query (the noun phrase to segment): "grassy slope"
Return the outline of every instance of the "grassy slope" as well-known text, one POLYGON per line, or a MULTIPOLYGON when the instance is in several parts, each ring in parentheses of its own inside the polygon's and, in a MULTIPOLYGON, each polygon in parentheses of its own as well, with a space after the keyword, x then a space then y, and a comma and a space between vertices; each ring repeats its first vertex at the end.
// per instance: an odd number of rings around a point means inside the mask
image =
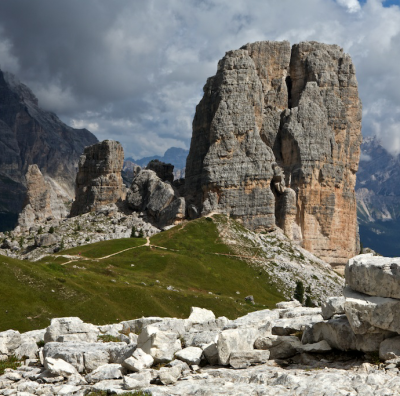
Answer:
POLYGON ((222 315, 233 318, 253 310, 273 306, 283 298, 269 282, 267 274, 248 266, 245 262, 233 257, 212 254, 216 253, 231 254, 229 248, 221 242, 215 225, 212 220, 203 218, 158 234, 151 238, 151 244, 167 248, 169 250, 139 246, 146 243, 145 239, 132 238, 103 242, 67 250, 59 254, 79 254, 90 259, 63 265, 68 259, 61 257, 47 257, 38 262, 21 261, 0 256, 0 331, 12 328, 22 331, 46 327, 52 317, 75 316, 92 323, 101 324, 131 319, 142 316, 165 316, 188 317, 191 305, 212 309, 218 316, 222 315), (244 302, 244 297, 253 294, 256 301, 256 306, 244 302), (99 258, 131 247, 135 248, 105 259, 99 258), (180 292, 167 290, 168 285, 180 292))

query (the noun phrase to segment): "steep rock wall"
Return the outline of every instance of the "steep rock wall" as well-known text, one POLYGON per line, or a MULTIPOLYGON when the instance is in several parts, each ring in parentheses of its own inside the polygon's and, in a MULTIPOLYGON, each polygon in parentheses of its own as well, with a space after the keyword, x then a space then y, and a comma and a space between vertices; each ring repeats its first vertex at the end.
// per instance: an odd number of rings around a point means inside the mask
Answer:
POLYGON ((291 48, 289 42, 258 42, 227 53, 219 63, 217 74, 208 80, 204 88, 204 97, 197 107, 193 125, 193 136, 186 171, 186 193, 189 212, 192 216, 215 211, 229 214, 243 221, 244 225, 254 230, 268 229, 277 224, 293 239, 299 241, 307 249, 332 264, 342 264, 357 252, 358 242, 355 195, 354 189, 359 158, 361 139, 361 103, 359 99, 355 70, 350 57, 339 46, 310 42, 299 43, 291 48), (287 193, 287 185, 294 191, 287 193))
POLYGON ((40 108, 37 98, 28 87, 21 83, 12 74, 0 71, 0 210, 0 229, 2 229, 2 214, 17 214, 21 211, 26 193, 26 183, 25 176, 30 165, 37 164, 44 176, 50 177, 66 191, 73 199, 74 191, 74 184, 78 159, 85 146, 97 143, 97 138, 85 129, 74 129, 61 122, 56 115, 40 108))
POLYGON ((71 209, 71 216, 75 216, 93 211, 102 206, 117 202, 125 199, 126 193, 126 188, 123 183, 121 172, 123 166, 124 156, 123 148, 119 142, 110 140, 106 140, 85 148, 84 152, 79 161, 79 169, 76 178, 76 197, 71 209))

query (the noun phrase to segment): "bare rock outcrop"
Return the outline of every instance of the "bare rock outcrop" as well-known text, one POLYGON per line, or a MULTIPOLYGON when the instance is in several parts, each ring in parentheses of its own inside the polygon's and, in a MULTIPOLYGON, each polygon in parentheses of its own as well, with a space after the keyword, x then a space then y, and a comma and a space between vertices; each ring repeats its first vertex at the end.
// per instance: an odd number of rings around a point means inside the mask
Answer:
POLYGON ((159 178, 163 181, 167 181, 171 183, 173 182, 174 178, 174 165, 167 163, 165 163, 156 159, 149 162, 146 168, 155 172, 159 178))
POLYGON ((178 192, 171 183, 160 179, 154 171, 146 169, 140 171, 133 181, 131 187, 128 191, 126 201, 130 209, 140 212, 146 212, 151 222, 160 228, 170 225, 177 224, 183 220, 185 216, 185 202, 184 198, 180 197, 178 192))
POLYGON ((29 166, 25 176, 26 180, 27 190, 24 208, 20 214, 18 220, 18 225, 21 230, 27 230, 31 227, 49 220, 65 218, 69 212, 66 205, 69 199, 62 188, 53 180, 49 177, 45 178, 36 164, 29 166))
POLYGON ((75 216, 97 210, 99 207, 117 202, 125 199, 126 193, 126 189, 122 182, 121 172, 123 165, 124 156, 123 149, 120 143, 112 140, 106 140, 85 148, 83 155, 80 157, 78 173, 76 179, 76 197, 71 209, 71 216, 75 216))
POLYGON ((0 210, 0 230, 4 230, 7 220, 10 216, 16 220, 10 223, 8 228, 13 228, 18 216, 24 205, 24 200, 26 193, 26 183, 25 176, 30 165, 36 164, 45 177, 49 177, 69 194, 72 200, 74 193, 74 182, 76 175, 76 166, 84 147, 96 143, 97 139, 94 135, 85 129, 75 129, 66 125, 53 113, 41 109, 38 100, 29 88, 18 81, 16 77, 9 73, 0 70, 0 210))
POLYGON ((248 44, 238 50, 228 52, 218 65, 217 75, 208 79, 204 89, 204 97, 196 108, 191 146, 186 169, 186 195, 189 213, 192 217, 215 211, 228 214, 241 220, 244 225, 254 230, 264 230, 279 225, 289 237, 300 242, 308 250, 332 264, 343 264, 356 253, 358 246, 356 203, 354 189, 359 160, 361 137, 361 109, 354 67, 350 57, 338 46, 306 41, 291 47, 288 42, 266 42, 248 44))

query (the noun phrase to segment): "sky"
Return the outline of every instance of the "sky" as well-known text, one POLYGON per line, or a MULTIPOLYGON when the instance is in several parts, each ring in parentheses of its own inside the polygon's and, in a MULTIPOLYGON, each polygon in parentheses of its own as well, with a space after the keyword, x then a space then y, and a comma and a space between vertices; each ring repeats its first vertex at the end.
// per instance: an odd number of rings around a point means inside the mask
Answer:
POLYGON ((363 103, 363 136, 377 135, 386 149, 395 154, 400 153, 400 0, 134 0, 8 0, 0 2, 0 69, 13 73, 36 93, 41 107, 54 112, 67 124, 77 128, 87 128, 100 139, 115 139, 123 144, 126 157, 138 158, 151 155, 161 155, 171 146, 189 149, 193 116, 207 78, 215 74, 218 60, 223 57, 226 51, 239 48, 246 43, 263 40, 288 40, 293 44, 302 41, 312 40, 339 45, 351 56, 356 67, 360 96, 363 103))

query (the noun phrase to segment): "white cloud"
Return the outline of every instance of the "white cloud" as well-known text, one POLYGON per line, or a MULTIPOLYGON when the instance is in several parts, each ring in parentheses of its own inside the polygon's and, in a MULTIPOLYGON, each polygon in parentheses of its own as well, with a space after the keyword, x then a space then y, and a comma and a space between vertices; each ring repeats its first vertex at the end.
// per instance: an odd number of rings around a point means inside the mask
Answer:
POLYGON ((359 4, 358 0, 337 0, 338 3, 343 6, 347 8, 350 13, 352 13, 360 11, 361 9, 360 2, 359 4))
POLYGON ((122 142, 126 152, 136 158, 151 154, 161 154, 171 145, 187 148, 191 135, 191 123, 207 77, 215 74, 218 60, 228 51, 257 40, 288 40, 292 43, 308 40, 339 44, 351 55, 356 66, 360 93, 364 108, 363 133, 369 135, 378 131, 386 139, 388 147, 397 147, 396 127, 400 122, 400 68, 400 9, 396 5, 386 9, 380 0, 369 0, 361 5, 357 0, 266 0, 262 2, 255 0, 123 0, 116 2, 99 2, 95 0, 59 2, 42 0, 19 2, 0 2, 0 63, 2 67, 18 73, 18 77, 33 89, 43 106, 55 112, 66 122, 92 129, 99 139, 113 138, 122 142))
POLYGON ((366 161, 366 162, 371 160, 371 156, 363 152, 361 152, 360 155, 360 161, 366 161))

